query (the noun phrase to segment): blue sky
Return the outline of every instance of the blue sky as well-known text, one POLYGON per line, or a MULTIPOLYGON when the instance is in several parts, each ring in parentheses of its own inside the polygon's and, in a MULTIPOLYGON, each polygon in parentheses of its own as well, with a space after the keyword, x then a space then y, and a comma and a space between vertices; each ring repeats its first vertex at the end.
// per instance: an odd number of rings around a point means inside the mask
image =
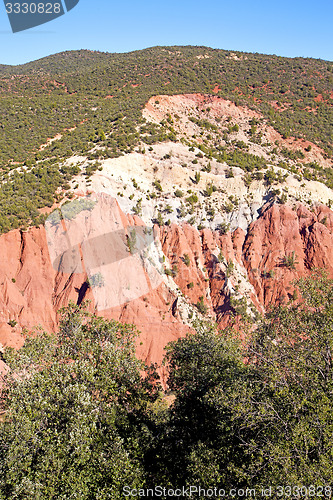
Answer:
POLYGON ((299 56, 320 58, 333 61, 333 0, 274 0, 208 0, 204 1, 174 0, 141 1, 135 0, 120 1, 104 0, 80 0, 79 4, 67 14, 44 25, 24 32, 13 34, 2 1, 0 7, 0 64, 19 64, 65 50, 79 49, 83 48, 111 52, 125 52, 157 45, 203 45, 211 47, 281 55, 291 57, 299 56))

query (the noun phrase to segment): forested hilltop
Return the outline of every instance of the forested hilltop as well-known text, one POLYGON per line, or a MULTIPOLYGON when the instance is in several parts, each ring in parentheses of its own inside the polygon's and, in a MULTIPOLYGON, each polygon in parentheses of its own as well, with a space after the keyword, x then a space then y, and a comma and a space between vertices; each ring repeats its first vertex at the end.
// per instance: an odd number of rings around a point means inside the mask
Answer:
MULTIPOLYGON (((37 209, 52 205, 57 187, 67 188, 69 181, 78 169, 61 166, 61 160, 75 154, 85 154, 90 160, 115 157, 130 151, 140 143, 150 144, 168 139, 176 141, 177 137, 171 123, 165 122, 161 125, 146 123, 142 116, 142 110, 148 99, 157 94, 203 93, 216 95, 259 111, 271 125, 285 137, 303 138, 322 147, 328 159, 333 156, 333 62, 301 58, 292 59, 279 57, 187 46, 189 47, 156 47, 125 54, 109 54, 84 50, 60 53, 21 66, 0 66, 1 125, 0 146, 1 153, 0 164, 2 180, 6 181, 0 192, 1 232, 29 223, 40 221, 37 209), (60 134, 57 141, 48 141, 60 134)), ((90 173, 96 166, 90 165, 90 173)))

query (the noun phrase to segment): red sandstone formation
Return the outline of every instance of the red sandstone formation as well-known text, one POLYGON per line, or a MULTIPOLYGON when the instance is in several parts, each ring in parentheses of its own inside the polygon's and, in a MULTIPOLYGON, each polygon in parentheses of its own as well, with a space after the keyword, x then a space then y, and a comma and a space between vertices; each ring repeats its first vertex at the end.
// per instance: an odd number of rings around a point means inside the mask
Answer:
POLYGON ((167 95, 160 95, 150 98, 145 107, 144 115, 159 122, 167 117, 168 113, 178 113, 182 116, 192 112, 195 108, 205 112, 209 107, 209 112, 207 117, 212 118, 224 116, 233 118, 235 121, 251 118, 261 118, 261 115, 247 107, 237 106, 232 102, 216 96, 201 94, 189 94, 169 96, 167 95))
MULTIPOLYGON (((55 331, 59 320, 59 309, 67 304, 71 300, 77 303, 85 299, 91 300, 90 310, 94 310, 94 298, 90 288, 86 286, 86 274, 64 274, 55 270, 52 265, 49 253, 45 228, 41 227, 24 231, 14 230, 0 237, 0 344, 4 347, 8 346, 19 348, 24 340, 20 332, 25 328, 31 330, 40 325, 47 331, 55 331)), ((162 363, 164 345, 184 335, 190 328, 181 323, 179 313, 173 305, 177 297, 162 283, 158 288, 151 290, 144 296, 125 304, 103 311, 103 316, 129 323, 134 323, 141 332, 137 347, 137 354, 148 363, 153 362, 162 363)), ((142 225, 140 218, 120 214, 123 226, 142 225)), ((145 279, 143 275, 136 279, 145 279)))
MULTIPOLYGON (((174 280, 190 303, 196 304, 201 296, 208 307, 208 312, 224 326, 230 310, 230 287, 237 288, 240 275, 226 275, 226 264, 232 261, 242 275, 244 281, 248 280, 249 296, 257 308, 266 308, 280 301, 289 299, 294 291, 292 280, 307 274, 315 267, 325 267, 333 277, 333 212, 325 206, 319 206, 311 211, 303 206, 294 207, 276 204, 263 209, 259 218, 249 226, 247 233, 240 229, 224 234, 206 229, 199 231, 187 224, 166 226, 161 229, 159 235, 163 250, 167 258, 166 265, 177 265, 178 271, 174 280), (286 257, 291 257, 292 265, 286 265, 286 257), (184 257, 187 253, 189 261, 184 257)), ((20 333, 23 328, 31 329, 39 324, 48 331, 54 331, 57 327, 59 309, 71 300, 77 302, 82 295, 82 287, 86 280, 86 274, 65 275, 55 271, 51 265, 44 227, 23 231, 15 230, 0 237, 0 344, 19 348, 24 340, 20 333)), ((141 330, 137 348, 138 355, 147 362, 161 362, 165 345, 170 341, 185 335, 190 328, 183 324, 176 294, 164 282, 157 288, 135 300, 102 312, 103 316, 134 324, 141 330)), ((89 287, 84 297, 92 300, 91 309, 94 309, 93 297, 89 287)), ((141 224, 140 219, 128 217, 128 224, 141 224)), ((5 369, 0 359, 0 370, 5 369)))
POLYGON ((198 233, 194 228, 186 224, 180 227, 174 225, 164 228, 161 239, 164 252, 171 262, 178 265, 179 272, 175 279, 184 294, 194 303, 202 296, 209 307, 221 322, 224 314, 228 312, 228 294, 226 283, 225 267, 218 262, 217 252, 221 252, 225 260, 240 264, 255 292, 251 299, 256 306, 266 308, 281 301, 290 299, 294 291, 293 280, 308 274, 314 267, 326 268, 330 276, 333 276, 333 212, 327 207, 322 205, 311 211, 300 205, 296 208, 286 205, 275 204, 263 211, 259 219, 250 225, 246 234, 239 228, 233 232, 224 235, 205 229, 198 233), (190 266, 185 266, 182 259, 184 252, 190 256, 190 266), (188 284, 191 280, 194 284, 194 288, 189 289, 188 284), (206 268, 206 275, 201 270, 202 266, 206 268))

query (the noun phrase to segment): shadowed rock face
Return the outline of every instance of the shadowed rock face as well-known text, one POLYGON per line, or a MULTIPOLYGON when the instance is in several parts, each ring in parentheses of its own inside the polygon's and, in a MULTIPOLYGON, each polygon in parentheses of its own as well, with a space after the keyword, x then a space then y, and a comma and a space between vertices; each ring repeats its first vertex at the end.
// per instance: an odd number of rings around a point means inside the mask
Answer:
MULTIPOLYGON (((306 275, 315 267, 325 267, 333 277, 333 212, 323 204, 311 211, 301 205, 293 208, 288 205, 276 204, 262 211, 258 219, 249 226, 247 232, 240 229, 224 234, 206 229, 198 231, 188 224, 166 226, 156 229, 166 260, 165 265, 175 270, 173 277, 166 277, 158 287, 132 301, 98 312, 105 317, 135 324, 141 333, 138 340, 137 353, 144 361, 160 363, 163 357, 163 349, 168 342, 186 334, 191 328, 182 321, 184 304, 180 303, 178 287, 184 295, 189 307, 199 301, 201 296, 212 318, 217 320, 222 327, 227 324, 233 307, 231 297, 243 298, 261 311, 281 300, 288 300, 294 292, 292 281, 296 278, 306 275)), ((15 230, 0 237, 0 343, 4 346, 21 347, 24 338, 20 335, 22 328, 32 329, 39 324, 48 331, 56 331, 59 317, 59 309, 71 300, 77 303, 87 299, 91 300, 90 309, 95 310, 94 298, 90 287, 84 286, 87 278, 85 273, 67 274, 54 270, 48 251, 45 229, 41 227, 23 231, 15 230)), ((125 216, 122 212, 123 224, 130 227, 143 225, 138 217, 125 216)), ((142 280, 142 276, 138 275, 132 279, 142 280)))

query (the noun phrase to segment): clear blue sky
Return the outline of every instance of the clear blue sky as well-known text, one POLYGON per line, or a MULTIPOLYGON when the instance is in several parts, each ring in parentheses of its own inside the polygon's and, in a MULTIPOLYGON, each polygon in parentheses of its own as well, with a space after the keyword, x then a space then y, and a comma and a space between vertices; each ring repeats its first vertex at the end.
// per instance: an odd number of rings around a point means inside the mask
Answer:
POLYGON ((105 0, 81 0, 76 7, 65 15, 40 27, 12 35, 3 2, 0 5, 0 38, 1 42, 0 63, 7 64, 19 64, 62 51, 82 48, 112 52, 125 52, 157 45, 202 45, 219 48, 281 55, 291 57, 299 56, 320 58, 333 61, 333 0, 207 0, 203 1, 175 0, 140 1, 136 0, 119 1, 105 0))

